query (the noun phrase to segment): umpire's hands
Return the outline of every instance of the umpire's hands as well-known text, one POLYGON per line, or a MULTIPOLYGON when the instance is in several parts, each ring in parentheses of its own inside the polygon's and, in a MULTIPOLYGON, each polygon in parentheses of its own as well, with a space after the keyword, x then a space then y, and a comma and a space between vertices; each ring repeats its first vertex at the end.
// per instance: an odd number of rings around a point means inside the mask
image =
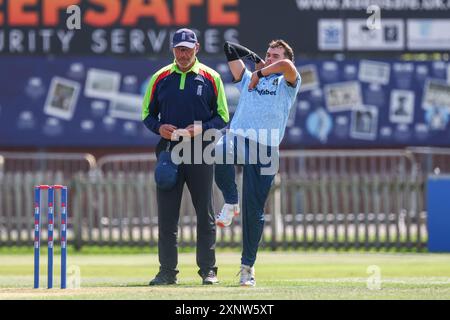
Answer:
POLYGON ((159 131, 160 134, 162 138, 169 140, 174 140, 173 137, 173 132, 177 129, 175 126, 168 124, 164 124, 160 126, 159 131))
POLYGON ((192 124, 187 127, 186 128, 186 129, 189 133, 191 137, 194 137, 202 133, 202 126, 197 124, 192 124))

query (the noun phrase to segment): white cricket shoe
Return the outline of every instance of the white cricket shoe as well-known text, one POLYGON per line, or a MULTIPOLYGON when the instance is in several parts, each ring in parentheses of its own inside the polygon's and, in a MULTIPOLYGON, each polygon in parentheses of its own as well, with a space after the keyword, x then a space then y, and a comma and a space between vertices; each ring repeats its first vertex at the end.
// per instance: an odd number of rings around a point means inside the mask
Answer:
POLYGON ((253 287, 256 285, 255 274, 255 270, 254 266, 251 267, 247 265, 241 265, 240 274, 240 286, 249 287, 253 287))
POLYGON ((239 205, 237 204, 227 204, 225 203, 221 211, 216 217, 216 225, 222 228, 226 227, 231 225, 233 217, 235 217, 239 215, 240 211, 239 205))

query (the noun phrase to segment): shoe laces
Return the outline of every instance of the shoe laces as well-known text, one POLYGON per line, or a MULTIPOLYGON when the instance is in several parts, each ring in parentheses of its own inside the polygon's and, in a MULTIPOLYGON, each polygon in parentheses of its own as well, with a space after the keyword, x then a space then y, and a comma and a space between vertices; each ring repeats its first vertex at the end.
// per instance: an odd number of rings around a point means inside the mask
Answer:
POLYGON ((216 276, 216 272, 215 274, 214 270, 211 270, 204 275, 207 277, 215 277, 216 276))
POLYGON ((236 275, 237 276, 241 275, 240 274, 248 276, 249 275, 251 275, 251 267, 247 267, 241 266, 240 270, 239 271, 236 275))

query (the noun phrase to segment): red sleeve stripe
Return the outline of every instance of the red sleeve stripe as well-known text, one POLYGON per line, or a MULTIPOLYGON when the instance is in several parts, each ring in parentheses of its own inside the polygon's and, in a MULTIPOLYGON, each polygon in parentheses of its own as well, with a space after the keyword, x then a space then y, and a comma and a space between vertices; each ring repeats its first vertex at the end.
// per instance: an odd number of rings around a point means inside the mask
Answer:
POLYGON ((150 100, 148 101, 152 101, 153 95, 157 85, 160 81, 169 75, 170 75, 171 71, 172 70, 168 70, 163 72, 157 77, 157 78, 153 84, 151 91, 150 100))
POLYGON ((212 82, 215 94, 217 97, 218 93, 217 86, 213 77, 211 74, 201 69, 200 69, 199 73, 210 81, 212 82))

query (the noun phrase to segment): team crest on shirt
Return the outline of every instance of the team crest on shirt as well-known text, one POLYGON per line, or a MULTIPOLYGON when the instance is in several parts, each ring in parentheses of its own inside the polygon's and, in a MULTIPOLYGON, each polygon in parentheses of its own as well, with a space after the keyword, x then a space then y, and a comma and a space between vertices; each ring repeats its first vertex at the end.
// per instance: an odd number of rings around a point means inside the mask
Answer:
POLYGON ((197 96, 201 96, 202 95, 203 85, 198 85, 197 90, 197 96))
POLYGON ((265 80, 259 83, 257 87, 254 89, 258 94, 262 96, 265 95, 276 96, 277 94, 277 89, 279 82, 279 80, 280 79, 276 78, 272 80, 274 81, 269 80, 265 80))
POLYGON ((197 81, 198 85, 197 86, 197 90, 196 92, 197 96, 202 96, 203 88, 204 83, 205 85, 205 81, 202 75, 201 76, 200 74, 196 76, 195 81, 197 81))

